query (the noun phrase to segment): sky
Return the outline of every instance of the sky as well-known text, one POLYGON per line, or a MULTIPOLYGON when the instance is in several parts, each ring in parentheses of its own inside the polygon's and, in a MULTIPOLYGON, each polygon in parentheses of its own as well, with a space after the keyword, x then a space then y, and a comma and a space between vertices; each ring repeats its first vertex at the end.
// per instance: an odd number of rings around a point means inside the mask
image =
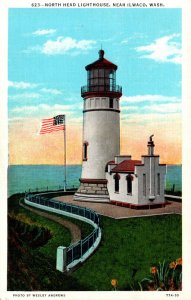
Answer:
POLYGON ((56 132, 51 134, 39 135, 40 123, 43 118, 47 118, 62 114, 66 114, 67 158, 67 164, 80 164, 82 160, 82 133, 83 115, 82 110, 83 102, 80 91, 82 85, 86 85, 86 75, 85 66, 98 59, 98 52, 101 47, 105 50, 105 58, 118 65, 117 76, 117 83, 123 87, 123 95, 120 100, 121 114, 121 154, 131 154, 133 159, 140 159, 141 155, 147 154, 147 141, 150 135, 154 133, 155 153, 160 155, 161 163, 180 164, 182 147, 181 128, 181 88, 182 84, 181 65, 181 9, 83 9, 24 9, 10 8, 9 12, 8 53, 8 72, 9 88, 8 92, 9 130, 9 164, 63 164, 64 160, 63 151, 63 132, 56 132))

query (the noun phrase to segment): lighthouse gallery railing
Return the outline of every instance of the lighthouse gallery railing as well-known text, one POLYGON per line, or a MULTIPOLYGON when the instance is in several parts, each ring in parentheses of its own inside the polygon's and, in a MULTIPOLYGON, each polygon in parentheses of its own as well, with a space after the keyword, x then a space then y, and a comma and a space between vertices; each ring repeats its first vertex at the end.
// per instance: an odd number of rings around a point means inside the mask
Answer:
POLYGON ((88 85, 90 86, 86 85, 81 87, 81 94, 83 94, 89 92, 113 92, 122 93, 122 87, 118 85, 102 85, 96 84, 98 85, 88 85))
POLYGON ((67 215, 70 214, 82 217, 82 218, 90 220, 94 225, 94 229, 88 236, 74 244, 73 244, 68 247, 66 247, 66 251, 65 266, 63 266, 63 270, 68 270, 74 266, 78 264, 85 254, 88 258, 87 252, 91 249, 90 254, 95 250, 99 243, 96 243, 98 239, 101 240, 101 230, 99 226, 99 217, 97 213, 90 209, 71 204, 66 203, 52 199, 46 198, 47 193, 43 193, 41 194, 26 194, 25 199, 25 203, 30 202, 37 205, 33 205, 39 207, 39 205, 46 207, 51 211, 51 208, 56 212, 62 211, 67 213, 67 215))

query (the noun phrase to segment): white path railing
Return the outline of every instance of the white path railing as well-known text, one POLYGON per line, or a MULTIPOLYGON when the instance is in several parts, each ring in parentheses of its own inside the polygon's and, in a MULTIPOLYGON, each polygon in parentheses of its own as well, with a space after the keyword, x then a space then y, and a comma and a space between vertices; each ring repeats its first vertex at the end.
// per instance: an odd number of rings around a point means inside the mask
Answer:
POLYGON ((66 272, 70 270, 79 264, 83 262, 95 251, 99 244, 101 240, 101 230, 99 224, 99 218, 98 214, 91 209, 58 201, 48 197, 52 197, 54 193, 49 193, 45 193, 35 194, 26 194, 24 200, 25 203, 36 208, 63 215, 73 218, 81 220, 92 225, 94 229, 87 237, 74 244, 70 245, 69 247, 59 246, 57 249, 56 265, 56 269, 62 272, 66 272))

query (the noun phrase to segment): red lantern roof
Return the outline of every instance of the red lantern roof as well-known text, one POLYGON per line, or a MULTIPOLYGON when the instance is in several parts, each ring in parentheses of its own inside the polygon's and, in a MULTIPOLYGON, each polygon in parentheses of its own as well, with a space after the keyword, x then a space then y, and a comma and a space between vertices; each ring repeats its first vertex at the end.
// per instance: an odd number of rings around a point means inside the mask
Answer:
POLYGON ((112 69, 117 70, 117 65, 116 65, 104 58, 104 50, 101 50, 97 53, 99 53, 99 59, 92 63, 86 66, 85 68, 87 71, 93 69, 99 68, 108 69, 112 69))

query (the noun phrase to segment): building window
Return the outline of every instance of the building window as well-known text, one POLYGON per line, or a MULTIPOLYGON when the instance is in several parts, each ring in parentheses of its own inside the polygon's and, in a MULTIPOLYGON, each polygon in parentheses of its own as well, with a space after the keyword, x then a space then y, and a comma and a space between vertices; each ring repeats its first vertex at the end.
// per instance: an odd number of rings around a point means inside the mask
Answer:
POLYGON ((160 173, 158 173, 157 176, 157 194, 160 195, 160 173))
POLYGON ((146 196, 146 174, 143 174, 143 195, 146 196))
POLYGON ((120 178, 119 174, 115 174, 114 176, 115 188, 115 192, 117 192, 118 194, 119 190, 119 182, 120 178))
POLYGON ((116 177, 115 180, 115 192, 119 192, 119 178, 116 177))
POLYGON ((113 98, 110 98, 109 101, 109 108, 113 108, 113 98))
POLYGON ((83 161, 87 161, 87 156, 88 158, 87 153, 88 142, 84 142, 83 145, 83 161))
POLYGON ((132 194, 132 183, 133 177, 130 175, 129 174, 126 178, 127 182, 127 194, 132 194))

